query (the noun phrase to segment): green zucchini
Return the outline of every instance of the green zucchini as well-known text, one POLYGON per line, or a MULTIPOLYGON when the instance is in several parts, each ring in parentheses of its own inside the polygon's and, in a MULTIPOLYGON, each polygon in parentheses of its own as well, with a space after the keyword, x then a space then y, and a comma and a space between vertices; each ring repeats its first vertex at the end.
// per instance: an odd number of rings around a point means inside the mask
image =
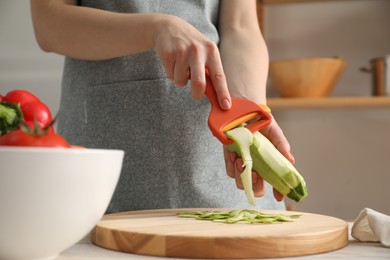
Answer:
POLYGON ((227 136, 235 141, 234 143, 228 146, 228 150, 235 153, 243 159, 245 169, 244 170, 245 174, 240 175, 242 176, 244 188, 249 202, 253 206, 254 196, 248 189, 252 190, 251 178, 251 174, 247 174, 247 172, 251 173, 252 169, 251 165, 258 175, 274 187, 278 192, 297 202, 302 201, 308 194, 306 184, 304 179, 299 173, 290 161, 287 160, 265 136, 258 132, 252 134, 246 127, 238 127, 226 132, 227 136), (253 161, 253 165, 248 162, 253 161))

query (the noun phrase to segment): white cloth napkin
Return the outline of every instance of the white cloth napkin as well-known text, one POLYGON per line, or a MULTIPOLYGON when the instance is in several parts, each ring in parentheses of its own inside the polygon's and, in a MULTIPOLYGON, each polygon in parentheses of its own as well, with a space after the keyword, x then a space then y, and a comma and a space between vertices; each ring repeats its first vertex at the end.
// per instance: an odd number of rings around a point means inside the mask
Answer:
POLYGON ((381 213, 373 210, 369 208, 366 208, 361 211, 356 219, 353 224, 351 232, 352 237, 359 241, 366 242, 379 242, 386 247, 390 247, 390 216, 381 213))

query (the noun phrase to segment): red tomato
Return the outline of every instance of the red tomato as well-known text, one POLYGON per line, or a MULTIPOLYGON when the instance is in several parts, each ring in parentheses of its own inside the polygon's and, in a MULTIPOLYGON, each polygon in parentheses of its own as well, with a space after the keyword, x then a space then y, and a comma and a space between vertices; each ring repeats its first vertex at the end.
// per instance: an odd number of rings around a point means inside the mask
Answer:
POLYGON ((35 121, 43 128, 50 124, 52 121, 51 112, 50 114, 49 109, 44 103, 40 102, 31 102, 26 104, 25 104, 23 108, 22 108, 24 119, 29 126, 33 126, 33 124, 35 121))
POLYGON ((0 103, 4 98, 1 94, 0 97, 0 103))
POLYGON ((39 147, 58 147, 69 148, 70 144, 60 135, 50 132, 43 134, 39 135, 35 135, 27 132, 19 128, 15 130, 4 135, 0 136, 0 146, 16 146, 39 147))

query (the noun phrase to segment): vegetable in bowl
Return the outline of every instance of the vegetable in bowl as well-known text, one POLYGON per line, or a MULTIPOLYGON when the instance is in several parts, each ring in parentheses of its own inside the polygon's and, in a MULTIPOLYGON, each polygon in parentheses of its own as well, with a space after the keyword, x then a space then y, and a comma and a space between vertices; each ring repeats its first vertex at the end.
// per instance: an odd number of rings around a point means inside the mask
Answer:
POLYGON ((25 90, 12 90, 4 96, 0 95, 0 146, 14 146, 37 147, 57 147, 68 148, 72 146, 60 135, 55 132, 53 126, 55 120, 52 119, 51 111, 46 104, 33 94, 25 90))
MULTIPOLYGON (((0 96, 0 134, 4 134, 10 132, 18 127, 20 122, 25 122, 30 128, 34 127, 39 126, 39 128, 44 128, 49 126, 53 121, 51 112, 47 105, 43 102, 36 96, 30 92, 23 90, 12 90, 4 96, 0 96)), ((48 131, 53 131, 52 127, 48 127, 48 131)))

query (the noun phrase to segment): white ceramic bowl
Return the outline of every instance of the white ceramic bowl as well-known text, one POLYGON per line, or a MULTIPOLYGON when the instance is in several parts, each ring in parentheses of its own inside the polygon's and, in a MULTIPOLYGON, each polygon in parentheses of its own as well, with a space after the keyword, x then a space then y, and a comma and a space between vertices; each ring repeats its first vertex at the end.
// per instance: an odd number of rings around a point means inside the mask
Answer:
POLYGON ((0 259, 53 259, 64 250, 76 243, 90 232, 105 213, 118 181, 122 167, 124 152, 120 150, 86 149, 29 148, 11 147, 0 147, 0 259))

